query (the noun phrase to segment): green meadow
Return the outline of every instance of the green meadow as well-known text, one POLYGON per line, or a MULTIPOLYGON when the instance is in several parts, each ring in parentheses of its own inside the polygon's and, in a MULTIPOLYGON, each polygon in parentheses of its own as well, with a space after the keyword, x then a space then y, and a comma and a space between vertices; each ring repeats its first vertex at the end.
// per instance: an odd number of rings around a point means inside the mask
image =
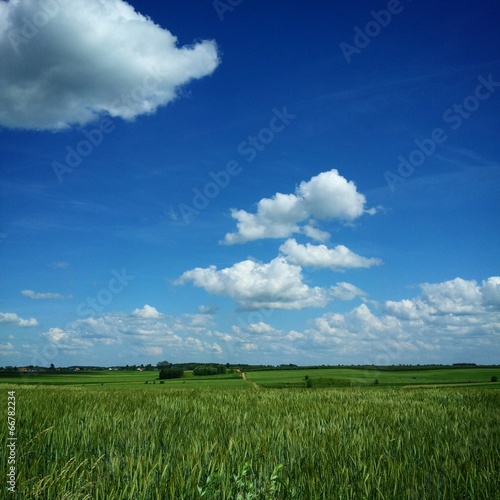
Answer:
MULTIPOLYGON (((157 372, 104 372, 42 375, 4 380, 0 385, 6 400, 8 391, 16 391, 16 491, 7 498, 24 499, 154 500, 177 499, 243 500, 258 499, 487 499, 500 500, 500 384, 489 382, 496 369, 482 368, 394 371, 323 368, 302 370, 247 371, 245 380, 240 373, 198 378, 187 372, 182 379, 159 381, 157 372), (435 387, 435 383, 463 385, 435 387), (312 382, 312 387, 306 387, 306 375, 312 382)), ((0 436, 6 443, 7 425, 1 426, 0 436)), ((1 454, 1 468, 6 471, 6 454, 1 454)))

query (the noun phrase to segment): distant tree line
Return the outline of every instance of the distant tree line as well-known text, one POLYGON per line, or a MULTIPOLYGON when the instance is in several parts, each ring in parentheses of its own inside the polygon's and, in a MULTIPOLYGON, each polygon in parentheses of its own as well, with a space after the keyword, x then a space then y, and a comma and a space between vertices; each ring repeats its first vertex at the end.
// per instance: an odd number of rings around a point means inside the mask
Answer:
POLYGON ((213 365, 200 365, 196 366, 193 370, 193 374, 196 376, 206 376, 222 374, 226 374, 227 370, 227 366, 220 364, 213 365))

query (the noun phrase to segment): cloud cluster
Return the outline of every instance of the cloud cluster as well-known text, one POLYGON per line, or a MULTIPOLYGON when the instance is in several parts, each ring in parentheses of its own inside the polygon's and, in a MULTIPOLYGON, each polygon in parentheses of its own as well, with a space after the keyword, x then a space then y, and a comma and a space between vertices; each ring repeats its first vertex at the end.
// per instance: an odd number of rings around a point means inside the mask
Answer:
POLYGON ((365 196, 359 193, 355 184, 347 180, 334 169, 329 171, 323 172, 300 184, 293 194, 276 193, 272 198, 263 198, 257 204, 257 210, 255 214, 242 210, 233 209, 231 215, 237 222, 237 232, 225 234, 224 244, 244 243, 250 241, 267 238, 287 238, 294 234, 301 233, 320 241, 324 241, 329 235, 315 227, 316 221, 326 221, 335 220, 343 222, 350 222, 358 218, 366 212, 373 214, 375 209, 365 210, 365 196))
POLYGON ((12 324, 24 328, 33 327, 38 326, 38 321, 34 318, 26 319, 20 318, 17 314, 13 313, 0 313, 0 324, 12 324))
POLYGON ((35 0, 13 0, 0 3, 0 58, 2 65, 0 76, 0 125, 12 128, 37 129, 62 129, 75 124, 83 125, 96 119, 100 113, 129 120, 139 115, 153 113, 157 108, 174 100, 180 87, 193 79, 198 79, 211 74, 219 64, 218 50, 214 41, 201 41, 190 46, 179 47, 175 36, 146 17, 136 12, 132 6, 122 0, 49 0, 42 2, 35 0))
POLYGON ((365 303, 345 314, 328 313, 312 321, 310 328, 303 332, 310 347, 319 346, 341 356, 352 355, 366 363, 381 364, 391 364, 411 362, 417 359, 432 359, 439 362, 457 362, 456 353, 467 352, 472 361, 480 349, 488 345, 492 353, 497 352, 500 346, 500 277, 491 277, 479 284, 473 280, 464 280, 460 278, 436 284, 422 284, 420 297, 398 301, 387 301, 372 310, 365 303), (431 354, 439 350, 438 356, 434 359, 431 354))
MULTIPOLYGON (((328 287, 311 286, 304 281, 303 268, 307 267, 327 269, 338 271, 376 266, 382 263, 380 259, 361 257, 342 244, 330 249, 325 245, 301 244, 290 238, 279 247, 279 255, 268 263, 258 262, 249 258, 223 270, 213 266, 185 271, 175 283, 179 285, 190 282, 212 294, 226 296, 235 300, 241 309, 247 310, 264 309, 279 309, 290 310, 311 307, 323 307, 333 300, 352 300, 366 294, 354 285, 344 282, 328 287)), ((297 232, 316 240, 328 239, 329 234, 316 227, 319 220, 352 221, 367 212, 374 214, 374 210, 365 210, 365 197, 357 191, 355 184, 341 176, 337 170, 329 170, 300 183, 294 194, 277 193, 273 198, 264 198, 257 203, 257 214, 251 214, 243 210, 233 210, 232 215, 238 222, 238 232, 226 234, 224 242, 228 244, 241 243, 264 238, 285 238, 297 232)))
POLYGON ((345 313, 328 312, 310 321, 308 326, 302 330, 284 330, 276 327, 260 313, 244 314, 225 331, 214 330, 212 314, 207 312, 175 317, 164 314, 153 307, 147 305, 128 314, 116 313, 76 321, 63 328, 51 328, 42 335, 54 347, 63 353, 80 355, 96 347, 114 352, 119 345, 141 355, 160 357, 166 354, 183 358, 198 354, 201 360, 210 355, 223 355, 227 358, 258 362, 276 357, 277 353, 302 364, 312 363, 362 363, 379 365, 421 362, 453 363, 461 361, 494 363, 500 347, 500 277, 490 277, 479 284, 472 280, 457 279, 435 284, 423 284, 419 295, 411 299, 378 303, 362 304, 345 313), (457 299, 456 312, 450 314, 450 296, 457 299))
POLYGON ((150 356, 159 356, 167 351, 171 354, 177 352, 186 355, 193 352, 208 353, 220 353, 223 349, 215 342, 208 342, 197 337, 205 337, 208 330, 197 321, 199 315, 187 315, 183 317, 172 317, 161 313, 154 307, 146 305, 142 308, 134 310, 131 314, 117 313, 104 314, 96 318, 86 318, 72 322, 63 329, 59 328, 51 328, 42 335, 51 345, 67 354, 77 354, 97 346, 101 349, 109 348, 113 349, 118 345, 125 345, 133 348, 134 352, 150 356))

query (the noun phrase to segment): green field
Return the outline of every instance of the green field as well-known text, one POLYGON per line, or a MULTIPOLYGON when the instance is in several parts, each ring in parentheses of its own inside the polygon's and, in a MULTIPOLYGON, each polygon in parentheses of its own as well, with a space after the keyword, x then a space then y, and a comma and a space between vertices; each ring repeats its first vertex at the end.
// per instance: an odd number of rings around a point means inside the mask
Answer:
POLYGON ((240 373, 202 377, 194 377, 191 372, 186 372, 182 379, 165 380, 161 384, 158 371, 82 371, 69 374, 45 373, 24 374, 16 377, 5 377, 0 375, 0 383, 7 383, 21 385, 77 386, 93 387, 105 389, 117 389, 145 388, 150 389, 172 387, 186 388, 212 386, 223 388, 240 387, 245 386, 240 373))
MULTIPOLYGON (((299 370, 248 371, 244 380, 241 373, 196 378, 188 371, 182 379, 158 381, 158 372, 104 372, 39 375, 5 380, 0 385, 6 399, 8 391, 16 390, 17 486, 14 499, 138 499, 209 499, 248 500, 259 499, 487 499, 500 500, 500 384, 488 382, 499 370, 487 368, 393 371, 332 368, 299 370), (433 387, 435 383, 463 385, 458 387, 433 387), (306 389, 306 374, 314 386, 306 389), (486 390, 474 384, 481 384, 494 390, 486 390)), ((5 444, 7 437, 7 425, 2 425, 0 435, 5 444)), ((6 453, 0 455, 0 466, 7 471, 6 453)))
MULTIPOLYGON (((373 386, 377 380, 379 386, 404 386, 446 384, 484 384, 489 387, 497 387, 497 384, 491 384, 491 377, 496 376, 500 381, 500 368, 468 367, 470 368, 453 368, 394 370, 347 368, 315 368, 251 371, 246 372, 247 379, 263 388, 305 387, 306 383, 305 379, 307 375, 312 381, 314 387, 373 386)), ((146 384, 159 389, 158 371, 82 371, 66 374, 45 372, 19 375, 15 377, 7 377, 0 375, 0 383, 36 385, 70 385, 93 386, 105 388, 143 388, 146 384)), ((239 372, 230 374, 199 377, 187 371, 182 379, 164 380, 164 387, 179 388, 213 387, 222 388, 251 388, 251 384, 245 382, 239 372)))
POLYGON ((248 380, 252 381, 263 387, 271 387, 275 388, 291 386, 304 386, 306 375, 313 381, 313 387, 336 386, 365 386, 374 385, 376 379, 380 385, 389 386, 422 385, 427 384, 476 384, 480 383, 491 384, 491 378, 496 375, 500 381, 500 368, 449 368, 437 369, 403 370, 360 369, 346 368, 323 368, 292 370, 254 371, 246 373, 248 380))
MULTIPOLYGON (((165 385, 151 388, 121 390, 88 386, 70 387, 16 386, 18 471, 17 493, 9 498, 36 499, 230 499, 403 498, 500 499, 500 392, 469 388, 415 390, 350 388, 319 390, 273 389, 251 391, 217 388, 176 389, 165 385)), ((14 387, 2 385, 4 393, 14 387)))

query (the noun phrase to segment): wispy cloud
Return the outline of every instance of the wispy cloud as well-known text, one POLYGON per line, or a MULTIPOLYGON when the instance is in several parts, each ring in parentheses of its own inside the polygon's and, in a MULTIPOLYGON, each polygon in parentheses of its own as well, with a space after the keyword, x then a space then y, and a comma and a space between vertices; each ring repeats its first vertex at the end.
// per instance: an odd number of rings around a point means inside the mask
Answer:
POLYGON ((57 293, 44 293, 36 292, 32 290, 22 290, 20 293, 24 296, 34 300, 68 300, 74 297, 71 295, 65 296, 61 294, 57 293))

